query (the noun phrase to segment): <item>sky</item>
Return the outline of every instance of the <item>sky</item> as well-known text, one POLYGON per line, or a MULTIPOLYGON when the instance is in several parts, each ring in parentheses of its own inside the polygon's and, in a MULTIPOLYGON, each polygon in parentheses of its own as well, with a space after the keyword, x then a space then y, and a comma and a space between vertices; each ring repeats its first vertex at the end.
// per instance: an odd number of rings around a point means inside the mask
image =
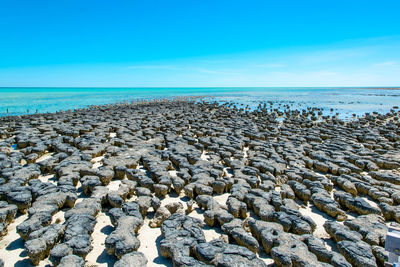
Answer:
POLYGON ((108 0, 0 0, 0 87, 20 86, 25 87, 36 86, 150 87, 261 86, 312 86, 400 86, 400 1, 340 0, 269 1, 203 0, 136 1, 108 0))

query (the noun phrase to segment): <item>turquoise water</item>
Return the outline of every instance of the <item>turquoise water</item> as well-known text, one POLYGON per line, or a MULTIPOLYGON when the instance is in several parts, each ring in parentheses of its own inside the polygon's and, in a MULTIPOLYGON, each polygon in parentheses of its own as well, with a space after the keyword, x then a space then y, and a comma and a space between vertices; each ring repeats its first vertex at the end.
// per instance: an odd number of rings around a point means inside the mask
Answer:
POLYGON ((96 105, 125 102, 137 100, 167 98, 178 96, 206 96, 211 97, 217 101, 233 101, 254 108, 262 101, 274 101, 274 107, 279 108, 279 104, 288 105, 292 108, 318 107, 326 109, 324 113, 330 114, 330 109, 340 113, 343 118, 350 117, 353 113, 360 115, 366 112, 388 112, 392 107, 400 104, 400 90, 361 88, 269 88, 214 88, 209 87, 205 88, 0 88, 0 116, 53 112, 87 107, 91 105, 96 105))

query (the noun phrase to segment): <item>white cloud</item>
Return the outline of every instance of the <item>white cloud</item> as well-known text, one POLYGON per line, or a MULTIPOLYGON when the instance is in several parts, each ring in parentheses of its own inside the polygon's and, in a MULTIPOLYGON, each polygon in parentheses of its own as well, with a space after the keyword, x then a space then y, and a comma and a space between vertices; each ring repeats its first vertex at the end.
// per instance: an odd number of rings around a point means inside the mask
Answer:
POLYGON ((268 64, 263 64, 257 65, 254 67, 265 68, 282 68, 286 66, 285 64, 279 63, 266 63, 268 64))
POLYGON ((397 64, 397 62, 395 61, 388 61, 384 62, 376 63, 372 64, 372 66, 379 67, 394 66, 398 65, 397 64))
POLYGON ((134 65, 126 67, 129 69, 134 69, 151 70, 176 70, 181 69, 176 66, 170 65, 134 65))

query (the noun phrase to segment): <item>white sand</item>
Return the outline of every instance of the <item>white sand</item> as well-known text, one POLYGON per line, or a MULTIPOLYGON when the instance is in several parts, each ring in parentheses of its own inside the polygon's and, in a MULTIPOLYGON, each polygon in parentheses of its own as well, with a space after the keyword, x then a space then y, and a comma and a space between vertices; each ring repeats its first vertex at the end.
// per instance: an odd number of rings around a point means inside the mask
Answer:
POLYGON ((64 214, 65 212, 61 210, 58 211, 58 212, 53 215, 52 220, 52 224, 53 224, 57 222, 60 224, 63 224, 65 221, 64 214))
POLYGON ((267 254, 263 251, 257 254, 258 258, 259 258, 264 261, 264 263, 268 266, 273 266, 274 262, 274 261, 271 256, 267 254))
POLYGON ((108 235, 114 230, 114 228, 111 223, 109 216, 102 212, 100 212, 95 220, 97 221, 92 234, 93 242, 92 240, 93 250, 86 256, 86 266, 112 266, 115 262, 117 260, 116 257, 107 254, 105 247, 105 240, 108 235))
POLYGON ((55 152, 50 152, 52 153, 46 153, 40 157, 36 160, 36 163, 41 162, 45 160, 50 159, 54 153, 55 152))
POLYGON ((213 198, 215 200, 221 205, 226 205, 226 202, 228 198, 230 195, 230 193, 223 193, 225 194, 218 195, 214 195, 213 198))
POLYGON ((176 173, 178 172, 175 170, 171 170, 167 172, 172 176, 176 177, 178 175, 176 173))
POLYGON ((148 224, 149 224, 149 219, 146 219, 143 226, 140 228, 138 238, 140 240, 141 244, 138 251, 144 253, 148 261, 147 266, 151 267, 152 266, 172 266, 172 263, 167 259, 161 256, 158 251, 160 240, 161 242, 161 228, 150 228, 148 224))
POLYGON ((224 176, 231 177, 233 176, 233 172, 231 168, 229 167, 225 167, 223 168, 224 172, 224 176))
POLYGON ((204 149, 200 157, 203 161, 204 160, 208 161, 210 158, 210 156, 205 154, 208 152, 205 150, 204 149))
POLYGON ((112 180, 107 186, 107 188, 111 191, 117 191, 121 183, 121 180, 112 180))
POLYGON ((105 156, 98 156, 100 157, 96 157, 91 160, 91 161, 93 164, 92 169, 97 169, 101 166, 103 165, 102 159, 103 161, 104 157, 105 156))
MULTIPOLYGON (((172 266, 172 263, 167 259, 161 256, 158 250, 159 248, 159 244, 161 240, 161 227, 156 228, 152 228, 148 225, 151 220, 154 212, 149 212, 148 217, 144 221, 144 225, 140 229, 138 233, 138 239, 140 240, 141 244, 138 251, 144 253, 148 261, 147 266, 151 267, 152 266, 172 266)), ((182 200, 179 196, 167 196, 161 200, 161 206, 165 206, 167 204, 175 202, 179 202, 183 204, 183 205, 186 210, 186 201, 182 200)))
POLYGON ((313 220, 317 225, 316 229, 314 233, 315 236, 321 238, 330 238, 329 234, 324 230, 323 224, 328 220, 333 220, 333 218, 331 218, 327 215, 319 210, 314 206, 309 203, 308 204, 305 208, 301 207, 300 208, 299 210, 303 215, 311 217, 313 220))
POLYGON ((50 174, 50 175, 43 176, 39 176, 38 179, 42 182, 49 182, 56 185, 57 184, 54 178, 54 174, 50 174))
POLYGON ((243 150, 244 158, 248 158, 248 155, 247 151, 249 150, 249 147, 244 147, 243 150))

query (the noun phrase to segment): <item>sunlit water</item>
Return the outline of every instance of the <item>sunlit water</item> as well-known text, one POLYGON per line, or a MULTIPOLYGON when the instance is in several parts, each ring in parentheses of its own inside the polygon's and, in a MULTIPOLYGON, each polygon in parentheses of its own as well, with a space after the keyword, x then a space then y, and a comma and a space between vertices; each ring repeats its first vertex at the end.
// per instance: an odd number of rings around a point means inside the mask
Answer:
POLYGON ((361 88, 248 88, 206 88, 0 88, 0 116, 53 112, 64 110, 70 110, 87 107, 91 105, 98 105, 151 99, 170 98, 178 96, 208 96, 217 101, 231 101, 239 103, 238 107, 247 106, 252 109, 257 107, 259 103, 266 101, 274 101, 274 108, 283 108, 283 105, 289 105, 291 109, 303 109, 309 107, 324 108, 324 114, 331 114, 340 113, 340 117, 345 118, 351 117, 353 113, 359 115, 369 112, 387 112, 394 106, 400 105, 400 90, 361 88))

